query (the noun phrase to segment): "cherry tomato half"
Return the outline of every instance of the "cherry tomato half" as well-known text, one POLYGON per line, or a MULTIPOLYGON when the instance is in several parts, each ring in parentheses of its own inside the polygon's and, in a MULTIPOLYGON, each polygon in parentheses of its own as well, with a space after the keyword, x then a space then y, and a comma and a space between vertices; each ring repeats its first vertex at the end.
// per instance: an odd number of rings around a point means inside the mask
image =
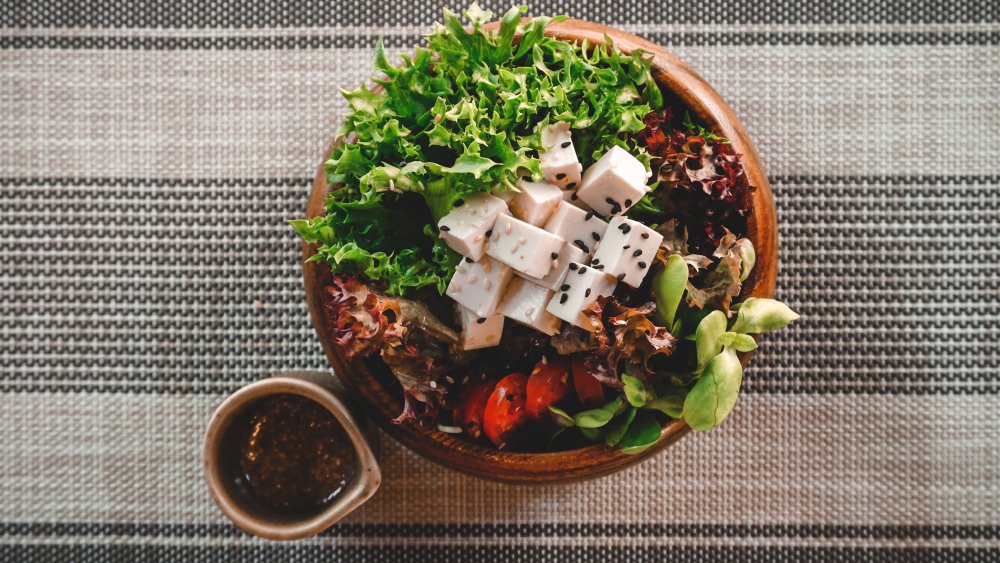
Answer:
POLYGON ((537 363, 528 379, 526 389, 527 396, 526 409, 529 416, 536 419, 548 416, 548 407, 560 404, 569 394, 569 363, 563 359, 546 360, 537 363))
POLYGON ((482 437, 484 416, 487 402, 495 386, 495 380, 488 379, 475 382, 469 382, 460 392, 458 402, 453 411, 453 422, 460 427, 473 439, 477 440, 482 437))
POLYGON ((572 375, 573 385, 577 396, 583 406, 592 407, 603 405, 605 401, 604 394, 604 389, 602 383, 589 373, 584 364, 583 358, 574 358, 571 363, 572 367, 572 375))
POLYGON ((502 448, 518 445, 520 431, 528 419, 525 409, 527 375, 520 373, 511 373, 499 381, 488 399, 486 404, 483 428, 487 437, 498 447, 502 448))

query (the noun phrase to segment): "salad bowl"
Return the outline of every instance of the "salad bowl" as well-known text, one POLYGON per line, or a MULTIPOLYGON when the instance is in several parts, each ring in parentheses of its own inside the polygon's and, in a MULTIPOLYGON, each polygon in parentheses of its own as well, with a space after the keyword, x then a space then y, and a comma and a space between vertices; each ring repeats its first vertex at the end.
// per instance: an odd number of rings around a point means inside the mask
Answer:
MULTIPOLYGON (((316 251, 316 245, 305 243, 303 249, 305 290, 312 321, 326 355, 337 376, 386 433, 409 449, 446 467, 484 479, 517 484, 545 484, 574 482, 598 477, 618 471, 654 455, 683 437, 690 429, 684 421, 674 419, 663 424, 657 442, 638 454, 628 454, 615 447, 595 445, 564 451, 535 453, 506 451, 476 444, 453 434, 412 424, 394 424, 393 420, 403 407, 399 390, 391 388, 364 360, 349 360, 327 332, 328 320, 321 291, 330 281, 330 271, 321 263, 307 261, 316 251)), ((736 152, 742 154, 742 161, 748 180, 756 189, 752 195, 752 211, 747 220, 747 235, 756 250, 757 262, 750 276, 745 280, 740 297, 771 297, 774 292, 777 268, 777 230, 775 209, 767 177, 748 134, 732 110, 709 84, 677 57, 645 39, 596 23, 570 19, 550 24, 545 29, 546 35, 565 42, 600 44, 608 38, 625 54, 640 50, 652 57, 651 73, 663 93, 712 131, 728 139, 736 152)), ((321 165, 308 203, 306 217, 311 218, 323 214, 325 199, 331 188, 321 165)), ((750 353, 742 353, 740 359, 744 365, 750 360, 750 353)))

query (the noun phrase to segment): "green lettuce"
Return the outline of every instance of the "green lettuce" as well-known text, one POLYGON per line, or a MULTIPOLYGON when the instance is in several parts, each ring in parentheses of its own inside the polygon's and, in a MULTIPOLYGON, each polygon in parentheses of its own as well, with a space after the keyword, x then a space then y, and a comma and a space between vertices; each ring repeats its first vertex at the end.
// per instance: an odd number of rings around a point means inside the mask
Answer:
POLYGON ((373 80, 383 88, 378 92, 364 86, 343 93, 350 107, 341 133, 355 142, 338 145, 325 165, 326 178, 335 189, 327 199, 325 216, 291 223, 306 241, 319 245, 313 260, 328 264, 335 273, 351 274, 384 284, 386 292, 395 296, 430 285, 443 293, 454 270, 457 255, 445 248, 437 237, 436 223, 464 195, 512 187, 523 174, 539 179, 540 128, 557 121, 570 122, 580 160, 586 167, 613 145, 621 145, 648 164, 649 157, 632 135, 644 127, 642 117, 664 103, 650 72, 651 61, 639 51, 626 56, 609 44, 575 45, 544 36, 545 26, 564 17, 521 20, 525 7, 510 8, 496 30, 487 31, 484 25, 493 15, 474 4, 465 12, 466 23, 456 14, 445 9, 443 20, 427 37, 427 43, 393 66, 381 41, 375 46, 374 67, 381 76, 373 80))

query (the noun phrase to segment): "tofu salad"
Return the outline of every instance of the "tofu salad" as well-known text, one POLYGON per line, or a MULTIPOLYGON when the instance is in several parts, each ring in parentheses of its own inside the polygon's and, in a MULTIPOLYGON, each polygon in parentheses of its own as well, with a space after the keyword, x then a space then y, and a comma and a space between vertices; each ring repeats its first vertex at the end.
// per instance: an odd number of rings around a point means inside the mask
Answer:
POLYGON ((369 362, 403 398, 398 424, 420 424, 501 449, 536 451, 573 448, 597 442, 636 454, 658 441, 663 423, 681 418, 698 431, 720 425, 734 406, 743 374, 737 353, 756 348, 755 334, 778 329, 799 317, 774 299, 740 298, 742 286, 754 266, 755 252, 745 233, 754 191, 730 143, 689 118, 677 101, 665 97, 650 74, 651 62, 642 52, 622 53, 611 44, 571 44, 544 35, 546 25, 563 18, 522 18, 524 8, 511 8, 496 25, 487 26, 493 15, 473 4, 462 17, 449 11, 415 53, 393 66, 380 42, 375 49, 376 87, 343 92, 349 106, 342 134, 324 168, 330 188, 324 215, 290 222, 315 251, 310 259, 330 267, 323 295, 327 332, 350 361, 369 362))

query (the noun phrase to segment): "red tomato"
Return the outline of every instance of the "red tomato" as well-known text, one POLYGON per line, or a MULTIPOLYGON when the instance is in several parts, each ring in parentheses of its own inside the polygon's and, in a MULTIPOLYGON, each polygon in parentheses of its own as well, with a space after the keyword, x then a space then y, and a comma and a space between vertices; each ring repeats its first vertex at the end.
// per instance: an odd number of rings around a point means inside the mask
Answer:
POLYGON ((548 415, 548 407, 556 405, 565 399, 569 393, 569 364, 564 358, 538 362, 528 379, 526 389, 527 394, 526 411, 530 417, 537 419, 548 415))
POLYGON ((583 358, 576 358, 572 360, 572 378, 575 391, 580 401, 584 406, 591 407, 603 405, 605 401, 603 384, 589 373, 585 366, 583 358))
POLYGON ((488 399, 486 404, 483 428, 487 437, 498 447, 508 447, 517 443, 519 436, 519 432, 528 418, 525 408, 527 376, 521 373, 511 373, 499 381, 488 399))
POLYGON ((455 424, 463 429, 472 439, 478 439, 482 437, 484 416, 487 401, 495 386, 495 381, 487 379, 476 382, 471 382, 463 387, 459 395, 458 402, 453 412, 453 420, 455 424))

